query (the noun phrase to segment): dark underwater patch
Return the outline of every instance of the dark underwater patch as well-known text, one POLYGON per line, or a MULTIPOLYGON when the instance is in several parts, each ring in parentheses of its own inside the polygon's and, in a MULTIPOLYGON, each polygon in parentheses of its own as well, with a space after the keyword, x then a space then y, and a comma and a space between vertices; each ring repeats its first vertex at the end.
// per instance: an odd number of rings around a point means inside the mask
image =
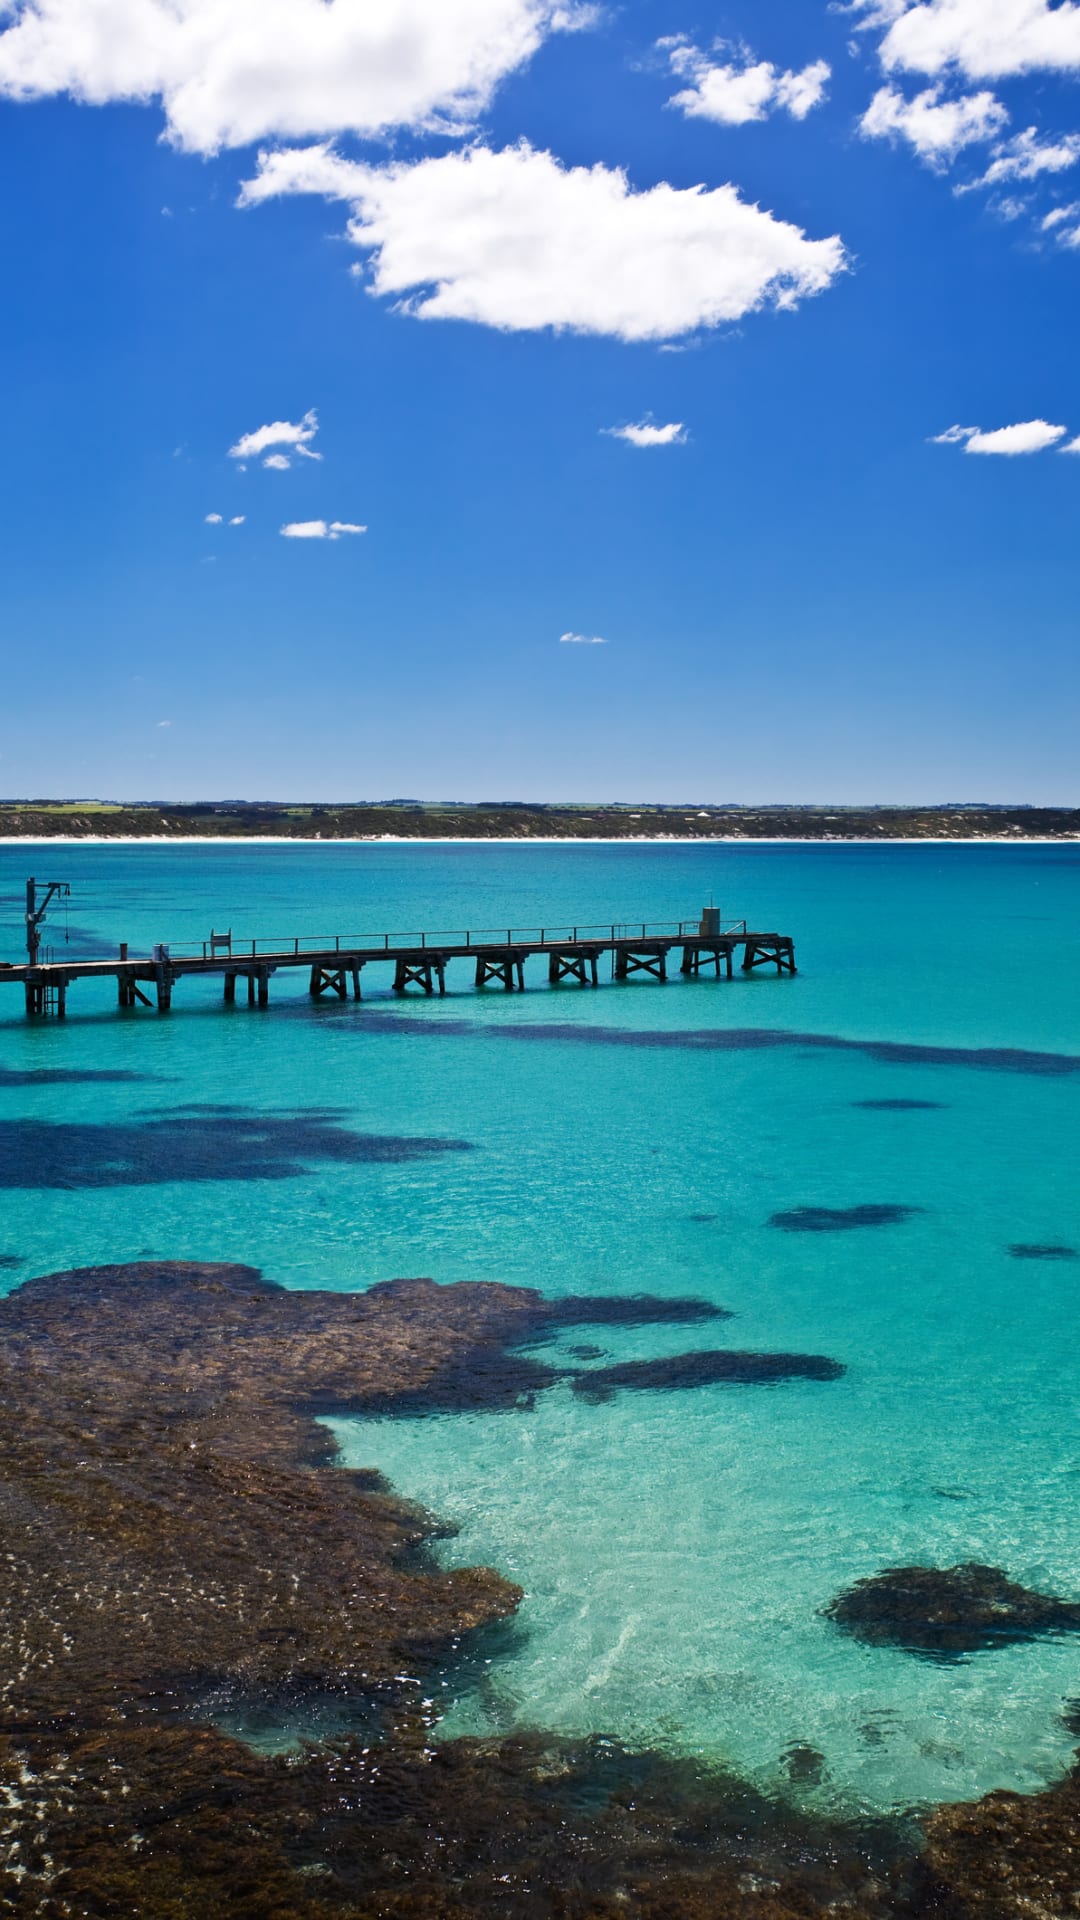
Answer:
POLYGON ((689 1297, 668 1297, 645 1294, 606 1296, 564 1296, 544 1302, 544 1319, 552 1326, 581 1325, 638 1326, 672 1324, 692 1324, 733 1317, 730 1310, 699 1298, 689 1297))
POLYGON ((124 1070, 84 1070, 73 1068, 27 1069, 13 1069, 0 1066, 0 1087, 17 1087, 47 1085, 113 1083, 161 1083, 163 1076, 124 1070))
POLYGON ((632 1030, 564 1022, 513 1022, 490 1024, 468 1018, 430 1019, 398 1013, 367 1012, 350 1016, 350 1030, 401 1033, 417 1037, 471 1037, 647 1049, 734 1052, 799 1049, 856 1052, 879 1064, 935 1066, 1062 1077, 1080 1074, 1080 1055, 1012 1048, 967 1048, 855 1039, 837 1035, 805 1033, 774 1029, 632 1030))
POLYGON ((10 1271, 16 1269, 25 1263, 24 1257, 9 1253, 0 1254, 0 1271, 10 1271))
POLYGON ((823 1356, 782 1353, 757 1353, 716 1350, 621 1363, 576 1374, 572 1381, 574 1394, 594 1402, 610 1399, 617 1389, 671 1391, 715 1385, 765 1385, 793 1379, 834 1380, 845 1374, 844 1365, 823 1356))
POLYGON ((712 1224, 720 1217, 714 1213, 691 1213, 687 1217, 690 1222, 694 1224, 712 1224))
MULTIPOLYGON (((381 1396, 376 1390, 365 1397, 364 1412, 373 1416, 399 1419, 449 1414, 531 1411, 537 1393, 555 1384, 561 1376, 557 1369, 494 1343, 475 1347, 458 1361, 444 1364, 430 1380, 410 1391, 397 1390, 381 1396)), ((342 1410, 332 1401, 316 1400, 310 1403, 311 1410, 325 1416, 342 1410)))
POLYGON ((1070 1261, 1080 1259, 1080 1251, 1069 1245, 1058 1243, 1014 1243, 1008 1247, 1008 1252, 1012 1258, 1028 1260, 1070 1261))
POLYGON ((944 1110, 943 1103, 929 1100, 896 1098, 858 1100, 851 1104, 858 1109, 872 1111, 909 1111, 944 1110))
POLYGON ((1011 1581, 1002 1570, 975 1562, 944 1569, 912 1566, 889 1569, 856 1583, 822 1611, 845 1632, 869 1645, 891 1647, 938 1660, 953 1660, 966 1654, 1080 1629, 1080 1605, 1027 1589, 1011 1581))
POLYGON ((323 1109, 282 1115, 246 1109, 225 1114, 163 1115, 115 1123, 0 1120, 0 1188, 54 1190, 149 1185, 174 1182, 281 1180, 304 1175, 309 1161, 368 1164, 410 1161, 469 1149, 469 1143, 460 1140, 358 1133, 345 1127, 323 1109))
POLYGON ((923 1210, 914 1206, 889 1203, 865 1203, 847 1208, 836 1209, 823 1206, 804 1206, 775 1213, 770 1217, 769 1225, 787 1232, 837 1232, 897 1224, 923 1210))

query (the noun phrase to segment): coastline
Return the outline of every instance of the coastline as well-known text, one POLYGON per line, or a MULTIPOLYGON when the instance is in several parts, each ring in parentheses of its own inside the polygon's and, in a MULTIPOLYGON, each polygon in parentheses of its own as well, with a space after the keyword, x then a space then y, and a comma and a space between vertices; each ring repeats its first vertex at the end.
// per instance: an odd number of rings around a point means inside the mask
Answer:
POLYGON ((370 835, 366 836, 198 835, 30 835, 0 836, 0 847, 33 846, 156 846, 179 845, 202 846, 351 846, 388 844, 406 846, 618 846, 622 845, 721 846, 929 846, 960 845, 1064 846, 1080 844, 1080 833, 1053 836, 997 835, 923 835, 909 836, 829 835, 816 836, 672 835, 626 835, 610 837, 515 835, 493 836, 452 836, 370 835))

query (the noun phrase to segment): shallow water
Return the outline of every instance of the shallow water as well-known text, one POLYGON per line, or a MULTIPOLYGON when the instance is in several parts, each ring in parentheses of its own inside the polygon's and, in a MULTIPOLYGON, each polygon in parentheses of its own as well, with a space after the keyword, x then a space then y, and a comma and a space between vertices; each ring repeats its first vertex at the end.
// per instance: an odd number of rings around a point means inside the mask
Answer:
POLYGON ((212 925, 259 936, 690 917, 712 893, 725 912, 796 936, 798 977, 547 988, 538 962, 526 996, 473 992, 463 963, 445 1001, 394 1001, 385 970, 367 970, 362 1005, 311 1005, 301 975, 274 978, 270 1013, 221 1009, 213 984, 180 983, 172 1017, 116 1011, 106 986, 74 985, 65 1025, 23 1023, 14 991, 0 992, 0 1284, 66 1266, 157 1256, 248 1260, 289 1285, 356 1288, 401 1272, 513 1281, 554 1293, 691 1293, 731 1308, 736 1318, 689 1327, 572 1329, 544 1353, 570 1369, 717 1347, 827 1355, 846 1366, 842 1379, 631 1392, 594 1404, 564 1381, 517 1414, 334 1423, 348 1463, 375 1465, 462 1530, 439 1550, 452 1562, 490 1561, 527 1589, 516 1631, 476 1684, 445 1688, 448 1732, 536 1723, 719 1756, 764 1782, 786 1781, 800 1746, 825 1756, 820 1781, 799 1786, 808 1802, 889 1808, 1045 1783, 1071 1757, 1060 1709, 1080 1688, 1080 1643, 1036 1642, 941 1665, 845 1639, 819 1611, 852 1580, 902 1562, 991 1561, 1025 1584, 1080 1599, 1080 1552, 1074 1520, 1080 1461, 1074 1325, 1080 1261, 1014 1257, 1010 1246, 1080 1247, 1080 1206, 1073 1168, 1080 1083, 1080 849, 927 845, 880 847, 293 846, 0 848, 1 957, 18 958, 22 885, 30 865, 73 882, 69 952, 204 938, 212 925), (878 1224, 786 1231, 773 1215, 880 1207, 912 1210, 878 1224))

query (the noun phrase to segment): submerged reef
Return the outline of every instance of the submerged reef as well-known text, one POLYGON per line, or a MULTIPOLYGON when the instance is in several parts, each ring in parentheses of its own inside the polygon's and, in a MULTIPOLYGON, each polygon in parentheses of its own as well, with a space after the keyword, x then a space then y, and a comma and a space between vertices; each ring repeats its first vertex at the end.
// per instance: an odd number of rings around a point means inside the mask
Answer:
POLYGON ((1069 1245, 1058 1243, 1015 1243, 1009 1246, 1008 1251, 1013 1258, 1032 1260, 1059 1260, 1070 1261, 1080 1259, 1080 1251, 1069 1245))
POLYGON ((825 1608, 826 1615, 847 1632, 870 1645, 894 1647, 941 1660, 1028 1640, 1034 1637, 1080 1630, 1080 1605, 1030 1590, 1010 1580, 1002 1570, 974 1562, 947 1569, 913 1566, 890 1569, 860 1581, 825 1608))
POLYGON ((852 1104, 859 1109, 871 1111, 919 1111, 942 1110, 943 1103, 930 1100, 899 1097, 895 1098, 874 1098, 858 1100, 852 1104))
MULTIPOLYGON (((145 1261, 35 1279, 0 1303, 0 1913, 16 1920, 609 1920, 632 1914, 644 1920, 915 1920, 924 1915, 1014 1920, 1070 1911, 1080 1803, 1071 1785, 1026 1803, 1008 1795, 935 1815, 923 1854, 909 1827, 812 1814, 722 1772, 594 1739, 573 1741, 536 1733, 434 1744, 427 1684, 476 1652, 472 1632, 512 1615, 519 1591, 490 1569, 440 1570, 426 1550, 438 1523, 393 1495, 376 1471, 337 1469, 319 1410, 393 1411, 396 1405, 507 1404, 500 1366, 549 1370, 508 1350, 593 1314, 596 1302, 550 1303, 527 1289, 400 1280, 357 1294, 279 1291, 249 1267, 145 1261), (214 1702, 235 1719, 316 1696, 339 1698, 367 1730, 272 1756, 207 1723, 214 1702)), ((827 1773, 822 1755, 797 1741, 778 1760, 787 1781, 816 1792, 827 1773)))
POLYGON ((846 1208, 807 1205, 773 1214, 768 1224, 789 1232, 835 1232, 897 1224, 922 1210, 918 1207, 889 1203, 865 1203, 846 1208))
POLYGON ((845 1373, 844 1365, 823 1356, 782 1353, 743 1352, 728 1350, 705 1350, 647 1360, 625 1362, 576 1374, 573 1378, 573 1392, 593 1402, 611 1398, 616 1389, 659 1390, 669 1391, 715 1384, 734 1385, 761 1385, 796 1379, 835 1380, 845 1373))

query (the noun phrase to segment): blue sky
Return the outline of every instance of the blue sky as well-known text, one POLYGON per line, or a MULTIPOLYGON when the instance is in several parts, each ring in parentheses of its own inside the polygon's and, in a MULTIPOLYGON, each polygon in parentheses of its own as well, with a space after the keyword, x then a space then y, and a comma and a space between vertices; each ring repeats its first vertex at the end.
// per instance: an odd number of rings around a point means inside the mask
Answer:
POLYGON ((712 7, 662 0, 596 8, 529 0, 11 0, 0 12, 4 395, 0 793, 125 797, 373 797, 1077 802, 1080 469, 1075 303, 1080 276, 1080 7, 1041 0, 892 0, 847 9, 791 0, 712 7))

